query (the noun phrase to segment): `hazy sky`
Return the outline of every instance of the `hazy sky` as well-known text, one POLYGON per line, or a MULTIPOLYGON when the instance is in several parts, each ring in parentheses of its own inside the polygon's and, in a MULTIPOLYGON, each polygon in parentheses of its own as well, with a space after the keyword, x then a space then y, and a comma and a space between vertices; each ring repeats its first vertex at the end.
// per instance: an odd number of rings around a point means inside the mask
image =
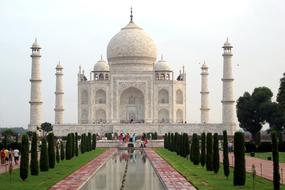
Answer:
POLYGON ((222 46, 227 36, 233 45, 234 83, 235 98, 239 97, 246 91, 250 91, 259 86, 268 86, 276 96, 279 85, 279 80, 285 70, 285 10, 285 0, 279 0, 190 0, 181 1, 159 0, 106 0, 102 1, 88 0, 48 0, 44 1, 32 0, 0 0, 0 85, 1 89, 0 98, 0 127, 9 127, 22 126, 26 128, 29 122, 30 97, 31 53, 30 47, 36 36, 43 49, 41 63, 42 79, 43 121, 54 122, 54 115, 55 67, 59 60, 64 68, 64 79, 65 123, 73 123, 77 121, 77 78, 78 66, 82 65, 88 74, 102 54, 106 59, 106 48, 109 41, 117 32, 129 22, 129 8, 133 6, 135 23, 141 27, 150 34, 156 43, 158 51, 158 58, 162 52, 165 59, 169 61, 173 68, 176 76, 180 68, 185 65, 187 76, 188 122, 200 122, 200 67, 199 63, 205 60, 209 67, 210 113, 211 122, 221 122, 222 74, 222 46))

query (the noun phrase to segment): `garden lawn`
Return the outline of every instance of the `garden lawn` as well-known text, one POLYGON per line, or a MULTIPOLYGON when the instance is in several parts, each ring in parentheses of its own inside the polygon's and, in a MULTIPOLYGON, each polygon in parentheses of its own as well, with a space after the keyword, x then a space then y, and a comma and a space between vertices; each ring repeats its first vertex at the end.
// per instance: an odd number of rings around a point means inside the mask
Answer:
MULTIPOLYGON (((256 158, 258 158, 262 159, 267 160, 268 157, 271 157, 272 159, 272 152, 256 152, 255 155, 256 158)), ((279 152, 279 163, 285 163, 285 152, 279 152)), ((250 156, 250 153, 246 153, 247 156, 250 156)))
MULTIPOLYGON (((253 184, 252 175, 249 173, 247 173, 245 186, 233 186, 233 169, 230 170, 230 175, 228 179, 223 175, 223 167, 221 164, 218 174, 216 174, 212 171, 206 171, 205 166, 203 169, 201 165, 193 165, 191 161, 185 158, 176 155, 176 153, 163 148, 156 148, 155 151, 173 167, 180 173, 185 177, 196 187, 200 190, 246 190, 244 189, 253 190, 253 184)), ((262 190, 273 190, 273 182, 260 177, 256 177, 255 184, 255 189, 262 190)), ((285 188, 285 186, 282 186, 281 189, 285 188)))
POLYGON ((70 160, 65 160, 55 165, 55 169, 50 169, 46 172, 40 172, 38 176, 31 176, 29 171, 28 178, 24 181, 22 181, 19 175, 19 169, 13 170, 11 177, 11 184, 10 179, 9 173, 1 174, 0 177, 0 190, 45 190, 49 188, 58 182, 90 161, 106 150, 105 148, 96 148, 95 152, 92 150, 89 152, 85 152, 84 154, 80 154, 77 158, 76 156, 70 160))

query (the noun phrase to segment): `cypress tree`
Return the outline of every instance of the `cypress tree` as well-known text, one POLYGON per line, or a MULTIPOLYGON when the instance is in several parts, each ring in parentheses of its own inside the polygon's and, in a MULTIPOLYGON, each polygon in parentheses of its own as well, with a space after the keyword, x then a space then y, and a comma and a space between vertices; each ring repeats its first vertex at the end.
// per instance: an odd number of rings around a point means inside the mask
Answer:
POLYGON ((81 137, 81 153, 83 154, 85 151, 86 146, 85 145, 85 134, 82 134, 81 137))
POLYGON ((212 147, 213 149, 212 144, 212 135, 211 133, 207 133, 207 152, 206 167, 207 171, 213 171, 213 160, 212 147))
POLYGON ((206 151, 206 146, 205 142, 206 144, 205 139, 206 141, 205 137, 206 139, 205 133, 202 133, 201 136, 201 159, 200 157, 201 166, 204 167, 206 160, 206 154, 205 149, 206 151))
POLYGON ((279 164, 279 156, 278 147, 277 136, 276 132, 272 132, 271 134, 272 142, 272 150, 273 166, 273 182, 274 190, 280 190, 280 181, 279 164))
POLYGON ((71 158, 71 154, 70 156, 71 151, 70 146, 71 148, 71 144, 70 139, 71 135, 70 132, 67 136, 66 145, 65 153, 66 157, 65 155, 66 160, 70 160, 71 158))
POLYGON ((216 173, 217 174, 219 170, 220 163, 219 160, 219 144, 218 135, 216 132, 214 135, 213 150, 213 167, 214 173, 216 173))
POLYGON ((93 135, 92 139, 93 137, 92 144, 92 149, 95 150, 96 148, 96 134, 93 134, 93 135))
POLYGON ((32 136, 31 153, 31 160, 30 167, 31 175, 38 175, 39 173, 38 155, 37 148, 37 133, 35 132, 33 132, 32 136))
POLYGON ((192 140, 190 144, 190 161, 193 162, 193 154, 194 156, 193 151, 193 137, 192 135, 192 140))
POLYGON ((64 145, 62 141, 61 140, 60 146, 61 144, 60 151, 61 160, 64 160, 65 156, 64 145))
POLYGON ((193 164, 195 165, 199 165, 200 159, 200 151, 199 138, 197 134, 195 133, 194 132, 192 141, 193 145, 192 147, 193 151, 192 149, 193 157, 193 164))
POLYGON ((92 142, 91 133, 88 133, 88 151, 91 151, 92 146, 92 142))
POLYGON ((45 138, 43 138, 42 141, 41 147, 40 162, 40 171, 48 171, 49 165, 48 165, 49 163, 48 158, 47 143, 45 138))
POLYGON ((178 145, 177 144, 177 134, 179 133, 175 133, 174 136, 174 140, 173 149, 176 153, 177 155, 177 149, 178 145))
POLYGON ((59 148, 59 144, 57 144, 56 147, 56 160, 58 164, 60 160, 59 148))
POLYGON ((167 139, 166 141, 167 137, 167 134, 165 132, 164 139, 164 147, 166 150, 167 146, 167 139))
POLYGON ((48 141, 48 156, 49 166, 50 168, 54 168, 55 166, 55 152, 54 139, 54 135, 53 133, 49 133, 47 137, 48 141))
POLYGON ((234 177, 233 182, 234 186, 242 186, 245 184, 246 178, 245 160, 244 143, 244 134, 241 132, 236 132, 234 136, 234 158, 235 162, 234 167, 234 177))
POLYGON ((20 168, 20 176, 23 181, 28 177, 29 163, 29 140, 27 135, 25 133, 22 137, 21 155, 20 168))
POLYGON ((223 131, 223 161, 224 175, 228 178, 230 172, 229 167, 229 161, 228 150, 228 146, 227 131, 225 131, 227 130, 223 131))
POLYGON ((70 138, 72 139, 70 139, 71 145, 70 144, 71 148, 71 155, 70 153, 71 157, 72 158, 73 158, 75 154, 75 141, 74 143, 75 139, 74 133, 71 133, 70 137, 71 136, 70 138))
POLYGON ((171 133, 171 151, 174 152, 175 150, 174 146, 175 144, 174 139, 174 135, 175 134, 171 133))
POLYGON ((187 157, 189 153, 189 145, 188 134, 186 133, 184 133, 183 136, 184 141, 183 142, 184 156, 185 157, 187 157))
POLYGON ((76 131, 75 136, 75 156, 78 156, 78 134, 76 131))

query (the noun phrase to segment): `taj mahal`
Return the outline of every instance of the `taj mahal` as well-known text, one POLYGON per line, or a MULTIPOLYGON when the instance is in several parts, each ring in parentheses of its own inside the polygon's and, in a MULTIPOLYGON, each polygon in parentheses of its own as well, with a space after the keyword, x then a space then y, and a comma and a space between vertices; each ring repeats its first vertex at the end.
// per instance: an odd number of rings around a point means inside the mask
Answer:
MULTIPOLYGON (((62 136, 72 132, 76 132, 80 134, 89 132, 101 134, 110 133, 118 133, 123 130, 133 133, 152 132, 156 132, 160 135, 170 132, 185 132, 189 134, 207 132, 217 132, 221 134, 223 130, 227 130, 229 135, 234 133, 236 125, 235 120, 235 101, 233 95, 234 82, 232 70, 232 46, 227 39, 223 46, 223 73, 221 70, 221 75, 223 87, 221 100, 222 112, 222 121, 219 123, 209 123, 210 107, 209 109, 208 66, 204 63, 201 67, 201 107, 199 111, 201 112, 201 123, 192 123, 186 120, 187 111, 186 107, 187 103, 187 96, 186 92, 187 82, 187 75, 182 64, 180 73, 175 75, 169 62, 162 56, 158 58, 156 45, 150 36, 140 27, 134 22, 132 11, 129 23, 125 26, 116 34, 112 37, 107 46, 107 59, 100 58, 94 66, 93 70, 87 73, 79 65, 78 77, 78 114, 77 123, 72 124, 64 123, 64 98, 63 75, 63 67, 60 63, 56 66, 55 105, 54 111, 55 117, 53 128, 55 135, 62 136)), ((40 53, 41 47, 36 39, 31 48, 32 67, 31 78, 30 123, 28 129, 34 132, 43 121, 42 114, 41 72, 40 53)))

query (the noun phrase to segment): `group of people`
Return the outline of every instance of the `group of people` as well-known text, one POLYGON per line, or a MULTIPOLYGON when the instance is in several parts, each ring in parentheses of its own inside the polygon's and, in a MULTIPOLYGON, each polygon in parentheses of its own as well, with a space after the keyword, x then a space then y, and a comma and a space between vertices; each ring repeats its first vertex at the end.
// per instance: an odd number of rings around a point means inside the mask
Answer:
POLYGON ((1 152, 0 150, 1 161, 1 165, 4 165, 9 163, 10 165, 12 162, 14 157, 15 166, 16 164, 17 166, 19 161, 20 151, 18 149, 14 149, 14 151, 11 147, 8 151, 7 147, 6 149, 2 148, 1 152))
MULTIPOLYGON (((122 132, 118 137, 120 143, 124 143, 128 144, 129 142, 136 143, 137 137, 136 133, 134 133, 131 135, 128 133, 126 133, 122 132)), ((141 136, 141 148, 144 148, 148 142, 147 139, 147 137, 145 133, 144 132, 141 136)))

